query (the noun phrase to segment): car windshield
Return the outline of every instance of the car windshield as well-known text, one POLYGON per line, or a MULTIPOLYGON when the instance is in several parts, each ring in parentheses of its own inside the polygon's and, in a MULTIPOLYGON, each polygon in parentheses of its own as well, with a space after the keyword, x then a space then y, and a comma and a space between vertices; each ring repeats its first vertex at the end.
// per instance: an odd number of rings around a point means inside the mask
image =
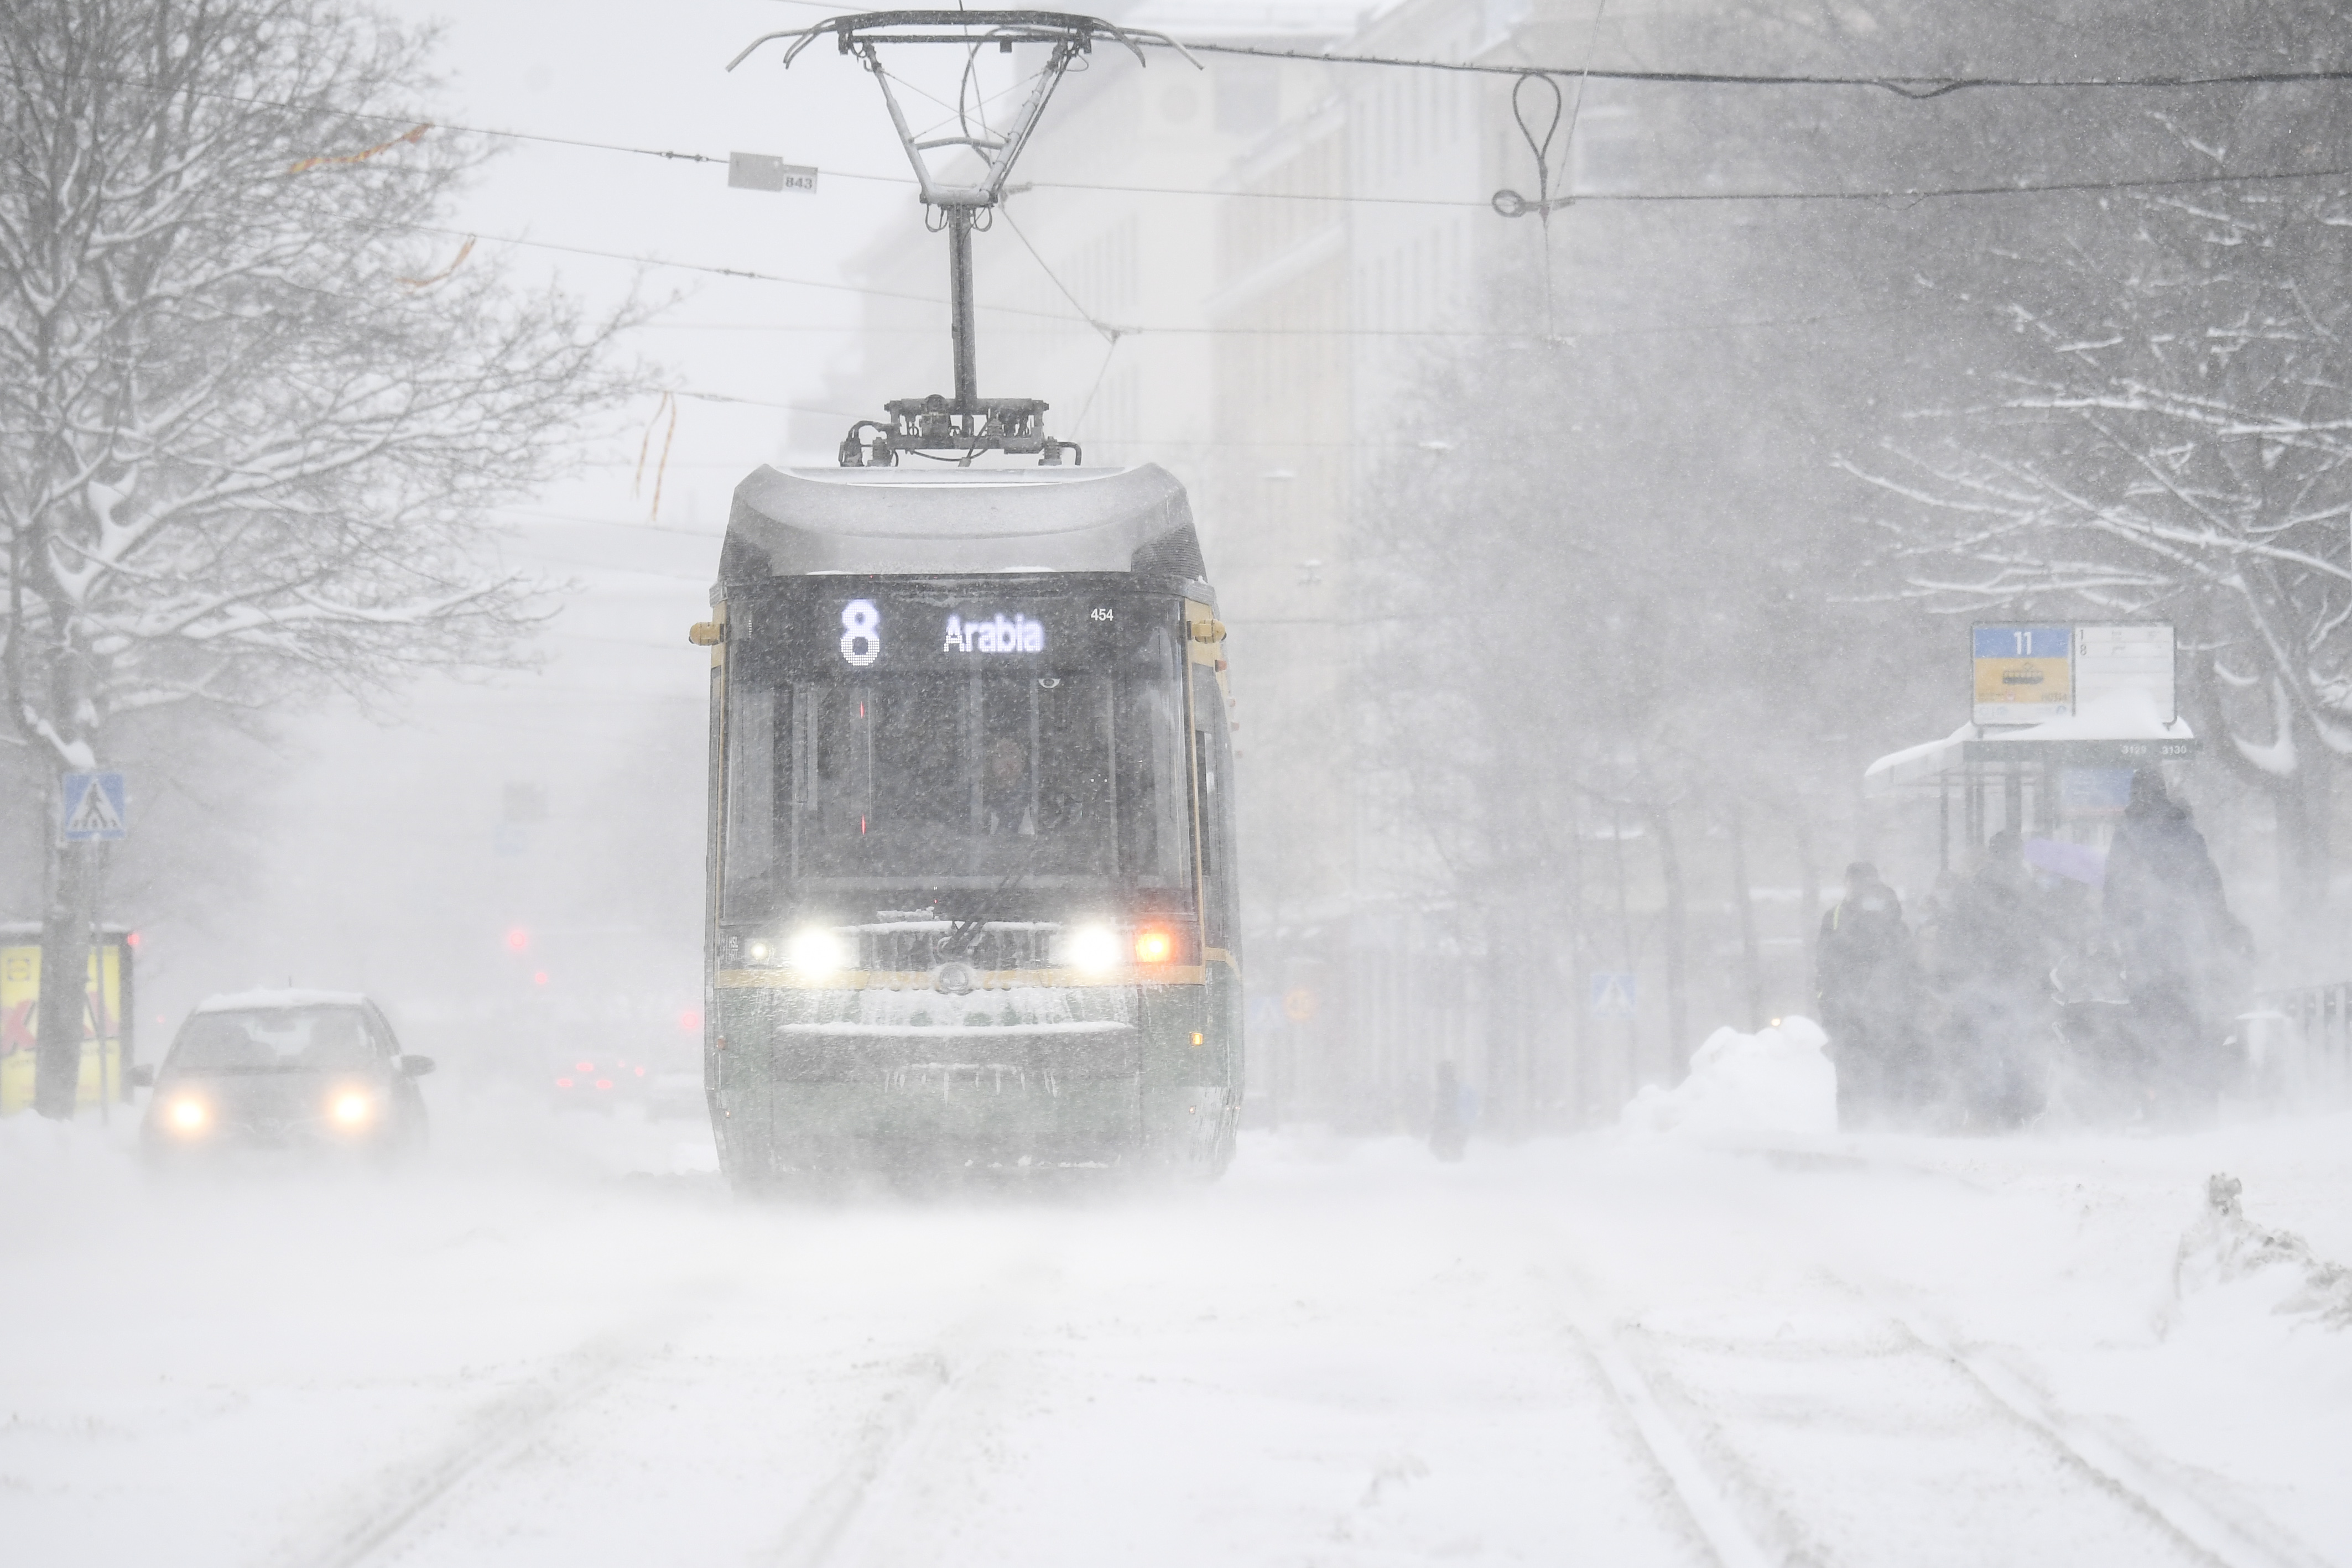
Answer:
POLYGON ((346 1005, 291 1008, 226 1010, 196 1014, 185 1026, 171 1055, 169 1066, 183 1071, 345 1071, 368 1068, 383 1057, 363 1013, 346 1005))

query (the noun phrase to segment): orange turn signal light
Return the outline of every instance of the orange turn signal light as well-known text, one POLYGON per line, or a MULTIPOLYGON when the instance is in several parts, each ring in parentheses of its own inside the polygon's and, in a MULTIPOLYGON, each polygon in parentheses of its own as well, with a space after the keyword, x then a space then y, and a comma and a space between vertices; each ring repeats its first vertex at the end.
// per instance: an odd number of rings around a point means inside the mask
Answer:
POLYGON ((1135 955, 1139 963, 1154 964, 1168 962, 1174 947, 1170 932, 1156 928, 1146 928, 1138 932, 1135 942, 1135 955))

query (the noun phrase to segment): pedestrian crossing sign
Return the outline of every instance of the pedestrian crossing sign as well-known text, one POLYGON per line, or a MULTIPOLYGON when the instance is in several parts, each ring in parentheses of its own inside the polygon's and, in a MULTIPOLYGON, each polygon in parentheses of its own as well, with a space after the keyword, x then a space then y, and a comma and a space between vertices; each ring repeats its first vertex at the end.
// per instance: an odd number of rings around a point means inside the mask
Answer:
POLYGON ((1637 1014, 1637 976, 1632 973, 1613 972, 1593 972, 1590 977, 1590 1014, 1596 1019, 1633 1020, 1637 1014))
POLYGON ((64 841, 71 842, 124 840, 127 836, 127 816, 124 775, 118 771, 65 774, 63 779, 61 831, 64 841))

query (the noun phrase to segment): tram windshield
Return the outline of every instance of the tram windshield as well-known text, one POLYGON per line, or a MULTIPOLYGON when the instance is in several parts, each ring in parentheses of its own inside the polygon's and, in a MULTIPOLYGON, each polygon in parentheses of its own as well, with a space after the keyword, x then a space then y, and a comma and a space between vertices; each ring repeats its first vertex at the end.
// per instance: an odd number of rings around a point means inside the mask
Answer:
POLYGON ((762 919, 799 897, 873 894, 879 903, 913 892, 995 888, 1015 879, 1023 888, 1108 893, 1189 886, 1192 863, 1181 669, 1172 639, 1162 632, 1106 670, 972 668, 888 674, 846 670, 756 676, 730 692, 724 896, 727 919, 762 919))

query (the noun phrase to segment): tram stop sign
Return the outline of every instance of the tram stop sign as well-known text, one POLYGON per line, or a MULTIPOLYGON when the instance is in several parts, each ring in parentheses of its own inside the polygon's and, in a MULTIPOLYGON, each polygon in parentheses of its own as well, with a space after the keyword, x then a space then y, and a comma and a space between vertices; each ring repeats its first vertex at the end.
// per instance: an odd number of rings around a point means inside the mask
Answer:
POLYGON ((124 775, 118 771, 64 774, 61 794, 61 838, 68 842, 119 841, 127 838, 127 801, 124 775))
POLYGON ((2067 625, 1979 625, 1972 629, 1973 722, 1980 726, 2031 725, 2070 716, 2074 710, 2072 652, 2074 627, 2067 625))

